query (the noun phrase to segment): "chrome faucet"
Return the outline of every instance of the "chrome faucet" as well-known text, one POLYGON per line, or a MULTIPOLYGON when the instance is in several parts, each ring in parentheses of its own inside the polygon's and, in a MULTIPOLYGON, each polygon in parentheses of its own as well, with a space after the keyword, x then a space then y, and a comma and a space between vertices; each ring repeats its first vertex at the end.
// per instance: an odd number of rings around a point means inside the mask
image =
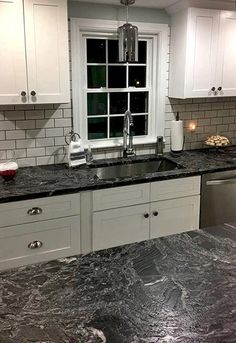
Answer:
POLYGON ((124 115, 123 137, 123 156, 124 158, 132 156, 136 156, 135 155, 133 144, 133 135, 132 130, 133 124, 133 120, 131 112, 128 110, 127 110, 124 115))

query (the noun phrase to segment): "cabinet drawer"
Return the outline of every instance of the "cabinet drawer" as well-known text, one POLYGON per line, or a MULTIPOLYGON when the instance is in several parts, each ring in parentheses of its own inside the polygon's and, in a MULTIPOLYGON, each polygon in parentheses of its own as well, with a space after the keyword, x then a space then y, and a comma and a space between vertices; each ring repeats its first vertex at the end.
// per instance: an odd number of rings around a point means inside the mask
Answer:
POLYGON ((190 177, 171 180, 162 181, 156 182, 151 183, 151 201, 170 199, 177 198, 194 195, 200 194, 200 176, 195 176, 197 177, 190 177))
POLYGON ((73 194, 71 195, 55 196, 30 200, 8 203, 4 204, 0 204, 0 227, 8 226, 45 220, 69 216, 74 215, 78 215, 80 212, 80 194, 73 194))
POLYGON ((95 211, 113 208, 129 206, 130 205, 140 204, 149 202, 149 183, 145 183, 147 184, 142 184, 122 187, 106 189, 103 190, 93 191, 93 210, 95 211))
POLYGON ((13 226, 15 227, 5 227, 0 230, 0 269, 10 268, 22 265, 34 263, 81 253, 80 252, 80 216, 71 217, 35 223, 13 226), (31 243, 31 249, 29 246, 31 243))
POLYGON ((145 218, 144 214, 149 212, 149 204, 144 205, 140 205, 123 208, 109 210, 97 212, 93 213, 93 221, 92 240, 93 250, 97 250, 104 249, 125 244, 136 242, 149 239, 149 218, 145 218))
POLYGON ((151 215, 150 236, 151 239, 192 230, 199 229, 199 222, 200 200, 200 195, 195 195, 197 196, 193 196, 176 199, 155 202, 151 203, 151 209, 152 217, 151 215))

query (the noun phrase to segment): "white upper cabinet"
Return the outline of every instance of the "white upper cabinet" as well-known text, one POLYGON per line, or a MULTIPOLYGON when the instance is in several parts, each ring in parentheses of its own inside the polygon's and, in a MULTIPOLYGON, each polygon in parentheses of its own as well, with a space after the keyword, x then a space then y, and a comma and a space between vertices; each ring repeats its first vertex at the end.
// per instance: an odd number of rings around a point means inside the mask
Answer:
POLYGON ((236 13, 216 10, 211 10, 195 8, 191 8, 177 13, 172 17, 171 34, 170 75, 169 97, 184 98, 205 97, 228 96, 236 95, 236 80, 233 76, 232 71, 236 66, 236 47, 233 45, 236 40, 236 13))
POLYGON ((70 93, 69 92, 69 65, 68 56, 69 52, 68 43, 68 30, 67 7, 67 2, 63 0, 25 0, 25 21, 26 43, 28 78, 29 103, 48 103, 69 102, 70 93))
POLYGON ((26 99, 21 97, 21 92, 27 89, 25 54, 24 29, 23 22, 23 5, 22 1, 16 0, 0 0, 0 80, 0 104, 19 104, 24 102, 26 99))
POLYGON ((1 74, 0 97, 0 104, 47 103, 61 103, 70 101, 69 70, 68 28, 67 7, 67 2, 64 0, 44 0, 40 1, 30 0, 16 0, 11 2, 0 0, 0 39, 1 47, 6 45, 6 49, 1 49, 0 56, 0 70, 1 74), (12 23, 18 23, 14 26, 12 23))
POLYGON ((230 96, 235 96, 236 94, 236 40, 236 12, 222 11, 220 14, 220 24, 219 47, 218 51, 217 72, 217 80, 218 82, 217 87, 221 87, 222 89, 220 93, 221 95, 230 96))

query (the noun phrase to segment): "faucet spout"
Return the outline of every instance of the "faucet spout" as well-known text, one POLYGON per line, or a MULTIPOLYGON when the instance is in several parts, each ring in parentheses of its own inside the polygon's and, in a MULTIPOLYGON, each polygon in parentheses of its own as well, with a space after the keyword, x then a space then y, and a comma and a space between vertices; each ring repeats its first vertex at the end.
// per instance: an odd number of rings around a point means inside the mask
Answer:
POLYGON ((133 156, 135 155, 134 151, 133 142, 133 134, 132 130, 133 124, 133 118, 131 112, 128 110, 127 110, 124 115, 123 137, 123 157, 127 158, 125 157, 133 156))

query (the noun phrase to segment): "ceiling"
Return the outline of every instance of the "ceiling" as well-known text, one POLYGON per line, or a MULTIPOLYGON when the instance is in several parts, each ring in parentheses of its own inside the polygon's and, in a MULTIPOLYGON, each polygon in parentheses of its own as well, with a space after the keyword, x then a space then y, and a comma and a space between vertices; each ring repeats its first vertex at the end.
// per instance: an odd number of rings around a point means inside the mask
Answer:
MULTIPOLYGON (((134 7, 135 6, 139 7, 158 8, 166 8, 175 4, 182 1, 186 1, 187 2, 189 0, 136 0, 134 7)), ((103 4, 116 5, 120 5, 120 0, 76 0, 80 2, 95 3, 103 4)), ((231 4, 235 2, 235 0, 206 0, 201 2, 206 2, 214 4, 215 3, 222 4, 223 7, 228 4, 230 5, 231 4)))

